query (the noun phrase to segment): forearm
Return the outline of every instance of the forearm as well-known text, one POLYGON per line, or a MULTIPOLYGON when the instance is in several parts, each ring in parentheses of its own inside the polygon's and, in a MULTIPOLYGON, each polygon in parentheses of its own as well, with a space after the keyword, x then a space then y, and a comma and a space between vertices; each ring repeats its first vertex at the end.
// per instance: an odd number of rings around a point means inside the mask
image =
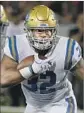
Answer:
POLYGON ((24 79, 21 75, 18 70, 14 68, 10 68, 10 69, 5 70, 7 71, 1 71, 1 78, 0 83, 1 87, 6 87, 17 84, 24 80, 24 79))

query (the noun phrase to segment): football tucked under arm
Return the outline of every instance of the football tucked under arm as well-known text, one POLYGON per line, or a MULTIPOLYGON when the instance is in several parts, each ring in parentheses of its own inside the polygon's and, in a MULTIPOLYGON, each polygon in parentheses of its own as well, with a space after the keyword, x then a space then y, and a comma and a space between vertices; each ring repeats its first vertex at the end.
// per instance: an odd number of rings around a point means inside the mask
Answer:
POLYGON ((29 67, 28 66, 33 64, 34 60, 34 55, 30 56, 29 56, 24 59, 18 64, 17 69, 19 70, 25 67, 29 67))

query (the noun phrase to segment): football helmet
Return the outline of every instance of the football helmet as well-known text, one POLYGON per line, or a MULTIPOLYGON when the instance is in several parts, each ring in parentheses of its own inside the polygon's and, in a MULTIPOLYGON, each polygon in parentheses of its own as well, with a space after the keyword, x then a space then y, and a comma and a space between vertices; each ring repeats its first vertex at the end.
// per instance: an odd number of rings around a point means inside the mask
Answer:
POLYGON ((55 15, 55 13, 50 9, 46 6, 42 5, 39 5, 35 7, 27 14, 25 21, 25 26, 27 34, 27 39, 29 40, 30 44, 35 50, 37 52, 41 54, 45 54, 51 50, 51 49, 56 43, 57 25, 58 25, 55 15), (44 38, 38 38, 34 36, 33 31, 34 30, 45 30, 43 31, 48 30, 52 31, 51 32, 51 37, 49 38, 50 37, 44 38))
POLYGON ((7 19, 5 11, 2 5, 0 5, 0 35, 4 35, 5 36, 7 25, 8 27, 8 19, 7 19))
POLYGON ((5 43, 6 35, 7 26, 9 25, 8 19, 7 19, 5 11, 2 5, 0 5, 0 36, 1 44, 1 48, 3 48, 5 43))

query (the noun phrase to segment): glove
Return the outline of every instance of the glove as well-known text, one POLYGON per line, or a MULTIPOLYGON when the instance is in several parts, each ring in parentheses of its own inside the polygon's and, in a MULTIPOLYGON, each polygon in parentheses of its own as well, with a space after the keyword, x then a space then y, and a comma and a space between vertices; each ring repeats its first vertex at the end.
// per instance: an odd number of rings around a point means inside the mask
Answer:
POLYGON ((52 65, 52 62, 51 64, 50 59, 44 59, 46 60, 39 59, 38 55, 35 55, 34 58, 34 63, 32 65, 32 69, 35 74, 38 74, 43 73, 50 69, 52 65))

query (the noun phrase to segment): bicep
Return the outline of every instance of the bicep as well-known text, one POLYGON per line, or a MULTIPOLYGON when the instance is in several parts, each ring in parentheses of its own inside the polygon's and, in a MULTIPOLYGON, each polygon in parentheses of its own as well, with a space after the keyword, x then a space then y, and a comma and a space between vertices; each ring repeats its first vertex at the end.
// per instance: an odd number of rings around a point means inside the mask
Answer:
POLYGON ((22 81, 23 79, 23 77, 22 77, 17 69, 17 67, 18 63, 14 61, 14 60, 9 57, 5 55, 4 55, 2 60, 1 63, 1 82, 2 86, 8 86, 6 85, 16 84, 22 81))

